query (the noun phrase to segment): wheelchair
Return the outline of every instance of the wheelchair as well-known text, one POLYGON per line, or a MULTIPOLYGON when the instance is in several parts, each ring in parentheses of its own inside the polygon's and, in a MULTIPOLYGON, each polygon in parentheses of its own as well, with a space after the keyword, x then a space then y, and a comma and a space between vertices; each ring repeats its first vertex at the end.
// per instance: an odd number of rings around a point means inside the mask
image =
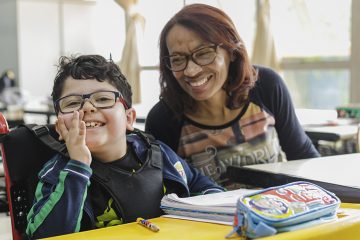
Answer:
POLYGON ((14 128, 9 128, 7 121, 0 111, 0 144, 4 170, 6 191, 11 222, 13 240, 27 239, 25 233, 27 222, 27 215, 32 205, 38 180, 37 175, 45 163, 57 152, 62 151, 66 147, 56 140, 58 137, 53 124, 42 125, 28 124, 19 125, 14 128), (50 143, 55 146, 49 146, 50 143))

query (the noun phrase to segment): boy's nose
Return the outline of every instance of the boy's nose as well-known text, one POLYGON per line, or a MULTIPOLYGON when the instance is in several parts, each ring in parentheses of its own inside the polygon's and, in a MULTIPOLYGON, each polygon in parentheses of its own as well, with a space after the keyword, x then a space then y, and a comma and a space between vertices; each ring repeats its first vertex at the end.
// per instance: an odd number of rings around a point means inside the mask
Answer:
POLYGON ((88 112, 94 112, 96 109, 96 107, 91 103, 89 99, 85 99, 84 102, 82 109, 85 112, 83 113, 88 112))

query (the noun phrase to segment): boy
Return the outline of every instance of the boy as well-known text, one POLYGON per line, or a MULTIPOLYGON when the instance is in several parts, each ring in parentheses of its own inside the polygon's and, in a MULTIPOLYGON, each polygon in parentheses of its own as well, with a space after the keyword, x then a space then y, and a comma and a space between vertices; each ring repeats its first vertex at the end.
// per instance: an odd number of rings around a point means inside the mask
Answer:
POLYGON ((188 165, 167 146, 154 140, 149 136, 139 131, 134 131, 133 125, 136 115, 135 110, 131 106, 131 88, 127 81, 116 64, 97 55, 86 55, 77 57, 61 57, 58 72, 55 78, 52 95, 58 119, 56 123, 56 130, 59 134, 59 140, 65 141, 69 156, 55 155, 43 168, 39 174, 39 181, 35 196, 35 201, 28 215, 27 235, 32 238, 40 238, 59 235, 135 221, 137 217, 153 218, 162 215, 159 207, 162 196, 169 193, 176 193, 182 197, 186 197, 193 193, 202 194, 223 191, 223 189, 188 165), (127 135, 127 131, 133 133, 127 135))

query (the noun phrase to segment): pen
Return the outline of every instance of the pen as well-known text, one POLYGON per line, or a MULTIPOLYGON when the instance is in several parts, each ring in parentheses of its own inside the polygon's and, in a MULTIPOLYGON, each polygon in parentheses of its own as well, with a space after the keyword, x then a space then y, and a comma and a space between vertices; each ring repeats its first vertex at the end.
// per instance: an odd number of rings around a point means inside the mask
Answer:
POLYGON ((147 220, 142 218, 137 218, 137 223, 151 230, 152 231, 157 232, 161 229, 159 227, 147 220))

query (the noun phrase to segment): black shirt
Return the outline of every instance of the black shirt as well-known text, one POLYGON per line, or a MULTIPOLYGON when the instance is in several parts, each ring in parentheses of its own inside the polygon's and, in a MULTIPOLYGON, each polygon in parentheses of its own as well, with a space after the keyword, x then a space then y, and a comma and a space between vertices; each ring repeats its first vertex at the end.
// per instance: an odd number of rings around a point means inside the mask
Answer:
MULTIPOLYGON (((99 184, 95 181, 92 181, 90 187, 91 200, 94 211, 95 221, 97 227, 102 227, 111 226, 115 225, 122 224, 121 216, 117 216, 118 211, 115 209, 115 205, 113 204, 113 200, 107 191, 99 184)), ((132 148, 128 147, 125 155, 121 158, 115 161, 108 163, 106 163, 112 167, 131 172, 138 170, 141 166, 140 161, 132 148)))

